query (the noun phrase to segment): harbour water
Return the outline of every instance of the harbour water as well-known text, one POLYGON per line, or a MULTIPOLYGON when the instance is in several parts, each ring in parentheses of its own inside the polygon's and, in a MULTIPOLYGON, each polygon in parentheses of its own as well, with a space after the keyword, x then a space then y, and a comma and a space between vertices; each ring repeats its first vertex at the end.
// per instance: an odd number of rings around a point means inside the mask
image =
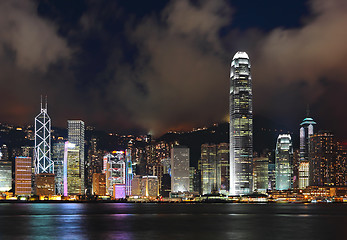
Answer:
POLYGON ((0 239, 119 239, 123 240, 134 239, 209 239, 213 240, 222 239, 278 239, 283 240, 288 239, 347 239, 347 204, 253 204, 219 203, 198 204, 174 203, 160 204, 150 203, 7 203, 0 203, 0 239))

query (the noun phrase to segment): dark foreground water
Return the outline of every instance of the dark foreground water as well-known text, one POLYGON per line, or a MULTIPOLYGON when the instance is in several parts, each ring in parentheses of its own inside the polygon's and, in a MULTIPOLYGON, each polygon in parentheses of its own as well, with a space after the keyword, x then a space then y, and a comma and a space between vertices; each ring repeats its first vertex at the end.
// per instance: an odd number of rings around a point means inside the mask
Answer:
POLYGON ((347 240, 347 204, 214 204, 138 204, 116 203, 0 203, 0 239, 193 239, 209 239, 213 240, 224 239, 321 239, 329 240, 336 239, 347 240))

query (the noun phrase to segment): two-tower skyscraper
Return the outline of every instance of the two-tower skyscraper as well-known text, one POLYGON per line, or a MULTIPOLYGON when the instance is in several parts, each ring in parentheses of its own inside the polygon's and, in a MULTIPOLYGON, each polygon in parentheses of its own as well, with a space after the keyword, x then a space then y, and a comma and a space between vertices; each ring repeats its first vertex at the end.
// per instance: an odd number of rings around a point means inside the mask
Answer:
POLYGON ((230 190, 229 194, 233 195, 238 194, 247 194, 253 192, 253 171, 252 167, 253 149, 253 122, 252 99, 252 89, 251 66, 247 53, 243 52, 237 52, 234 56, 231 64, 230 85, 230 167, 230 190))

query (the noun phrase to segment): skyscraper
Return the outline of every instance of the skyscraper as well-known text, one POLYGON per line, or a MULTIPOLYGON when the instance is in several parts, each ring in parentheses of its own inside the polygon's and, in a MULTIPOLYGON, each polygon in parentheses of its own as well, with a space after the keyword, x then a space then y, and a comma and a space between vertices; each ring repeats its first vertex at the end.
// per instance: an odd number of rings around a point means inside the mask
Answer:
POLYGON ((64 184, 63 173, 64 154, 65 144, 63 140, 59 140, 59 141, 53 144, 52 149, 52 159, 54 163, 55 184, 56 194, 61 195, 63 195, 63 188, 64 184))
POLYGON ((314 134, 314 128, 313 126, 317 123, 315 122, 314 122, 312 118, 308 117, 309 113, 307 113, 307 116, 300 125, 300 151, 299 172, 299 188, 302 189, 306 188, 309 184, 309 177, 310 179, 309 172, 309 157, 308 159, 309 153, 309 142, 310 136, 314 134))
POLYGON ((65 143, 64 157, 63 170, 64 168, 63 174, 64 196, 71 195, 75 195, 73 194, 79 195, 84 193, 81 189, 82 183, 80 163, 81 163, 80 158, 80 152, 79 147, 72 143, 66 142, 65 143))
POLYGON ((16 157, 15 160, 15 194, 18 195, 31 195, 31 186, 32 188, 31 181, 31 177, 32 173, 31 171, 32 163, 32 159, 29 157, 16 157))
POLYGON ((275 159, 276 182, 276 189, 279 190, 285 190, 290 189, 292 188, 293 170, 292 165, 293 167, 293 153, 292 140, 290 134, 280 134, 278 137, 276 146, 275 159))
POLYGON ((217 149, 215 144, 205 144, 201 145, 201 188, 202 194, 210 194, 214 192, 219 192, 218 186, 219 188, 220 184, 220 163, 217 162, 217 149))
POLYGON ((111 155, 111 152, 104 156, 104 168, 103 172, 106 173, 106 192, 111 196, 115 198, 123 198, 125 197, 126 185, 126 161, 124 151, 113 151, 111 155))
POLYGON ((12 165, 11 161, 9 161, 6 152, 4 155, 2 152, 7 150, 6 144, 2 146, 4 147, 0 147, 0 192, 10 191, 8 190, 12 189, 12 165), (4 148, 6 149, 1 149, 4 148))
POLYGON ((69 143, 75 144, 76 148, 79 149, 79 161, 80 161, 79 165, 79 169, 81 180, 81 194, 85 194, 85 180, 86 182, 85 175, 86 170, 85 167, 85 159, 84 154, 85 156, 84 147, 84 141, 85 141, 84 137, 85 131, 84 122, 81 120, 68 120, 68 139, 69 143))
POLYGON ((171 149, 171 192, 189 192, 190 179, 189 178, 189 164, 190 160, 189 153, 189 148, 182 146, 176 146, 171 149))
POLYGON ((311 135, 310 139, 310 151, 309 155, 310 167, 310 185, 315 186, 326 186, 330 185, 332 186, 336 185, 336 171, 338 170, 337 157, 337 147, 336 142, 332 133, 328 131, 319 131, 318 133, 311 135))
POLYGON ((269 160, 268 156, 262 156, 260 157, 256 157, 253 159, 254 181, 254 190, 255 188, 257 192, 262 193, 266 193, 269 183, 269 176, 268 172, 269 164, 269 160))
POLYGON ((253 146, 253 124, 252 101, 252 90, 251 67, 248 55, 244 52, 237 52, 234 56, 231 64, 230 85, 230 167, 230 194, 245 194, 253 192, 253 181, 252 176, 253 172, 252 168, 253 146))
POLYGON ((46 173, 54 173, 54 164, 51 158, 51 120, 47 112, 47 98, 44 107, 41 98, 41 113, 36 116, 35 121, 35 143, 34 156, 35 174, 46 173))
POLYGON ((217 145, 217 160, 220 165, 221 172, 220 175, 221 180, 220 181, 220 188, 219 192, 223 194, 227 194, 229 191, 229 187, 230 179, 229 181, 230 176, 230 172, 229 155, 230 157, 229 150, 229 144, 227 143, 221 143, 217 145))

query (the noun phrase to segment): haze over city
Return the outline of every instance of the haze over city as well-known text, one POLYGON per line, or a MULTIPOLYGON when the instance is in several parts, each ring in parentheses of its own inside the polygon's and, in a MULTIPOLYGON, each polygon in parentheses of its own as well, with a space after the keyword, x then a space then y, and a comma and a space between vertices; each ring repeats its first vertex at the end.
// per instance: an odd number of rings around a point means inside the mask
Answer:
POLYGON ((343 108, 346 102, 346 80, 347 33, 345 29, 347 22, 347 3, 343 0, 326 1, 322 0, 279 2, 273 0, 264 5, 258 1, 140 1, 1 1, 0 6, 0 86, 2 90, 0 102, 0 121, 15 124, 31 124, 39 109, 40 95, 48 95, 48 109, 54 126, 66 127, 66 119, 82 119, 89 125, 126 133, 152 133, 157 136, 169 130, 185 130, 214 123, 227 121, 230 63, 235 52, 240 50, 249 53, 252 66, 254 117, 261 116, 283 125, 290 131, 297 131, 299 123, 305 117, 306 105, 310 105, 311 113, 321 129, 330 129, 343 140, 347 133, 344 120, 347 116, 343 108))

